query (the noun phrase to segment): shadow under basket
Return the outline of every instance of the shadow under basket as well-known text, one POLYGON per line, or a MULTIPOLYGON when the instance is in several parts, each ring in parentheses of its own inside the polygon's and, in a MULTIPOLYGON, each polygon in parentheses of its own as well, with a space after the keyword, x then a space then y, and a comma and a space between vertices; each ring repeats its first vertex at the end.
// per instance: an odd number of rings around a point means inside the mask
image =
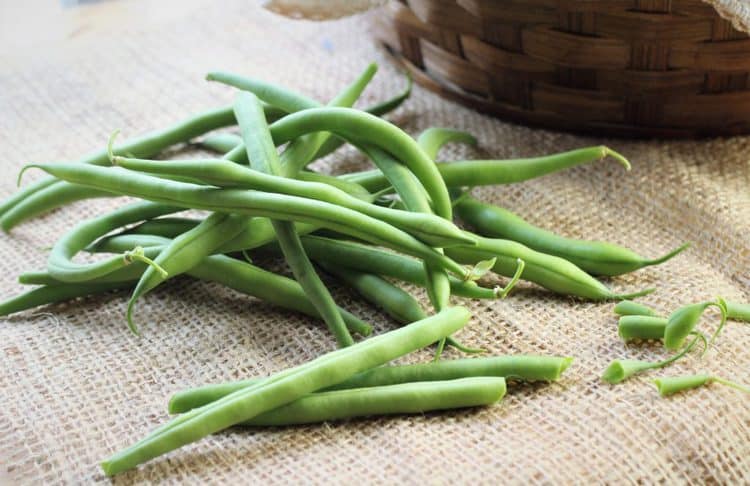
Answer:
POLYGON ((750 37, 720 17, 713 7, 699 0, 412 0, 406 2, 393 0, 375 17, 376 35, 395 54, 421 85, 470 107, 511 121, 557 129, 605 135, 675 138, 750 133, 750 37))

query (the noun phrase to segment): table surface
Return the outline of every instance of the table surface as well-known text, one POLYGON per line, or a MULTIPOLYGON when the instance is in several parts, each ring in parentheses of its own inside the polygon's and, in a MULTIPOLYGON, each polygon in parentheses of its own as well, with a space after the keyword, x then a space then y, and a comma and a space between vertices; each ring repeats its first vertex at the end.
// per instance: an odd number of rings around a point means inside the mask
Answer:
MULTIPOLYGON (((116 478, 116 482, 223 483, 233 481, 253 482, 402 483, 697 482, 739 483, 750 477, 750 400, 734 391, 716 386, 661 400, 645 375, 615 387, 600 382, 600 372, 615 358, 657 359, 666 355, 658 345, 623 345, 618 338, 611 305, 557 297, 526 283, 507 300, 488 302, 455 301, 469 306, 475 318, 458 337, 493 354, 530 353, 575 356, 575 363, 558 384, 513 386, 501 404, 483 409, 276 429, 235 430, 213 436, 116 478)), ((13 194, 17 170, 27 162, 71 160, 103 146, 113 129, 121 128, 123 138, 140 134, 232 100, 233 90, 203 81, 206 71, 220 68, 267 79, 326 101, 374 59, 382 67, 359 106, 385 98, 401 89, 404 79, 369 34, 367 16, 326 23, 296 22, 275 16, 246 1, 110 1, 71 7, 35 0, 0 4, 0 164, 6 176, 0 180, 0 197, 13 194)), ((131 337, 124 322, 126 293, 95 297, 12 316, 0 324, 0 480, 34 483, 106 481, 96 463, 167 420, 166 397, 183 387, 267 374, 303 362, 333 348, 334 343, 319 323, 211 284, 178 277, 142 299, 136 312, 144 337, 131 337)), ((663 311, 718 295, 737 301, 750 301, 750 137, 689 141, 637 141, 584 137, 517 126, 472 112, 416 87, 412 98, 389 118, 413 135, 430 126, 451 126, 477 135, 480 147, 451 146, 441 151, 441 159, 528 157, 597 144, 607 144, 631 158, 633 169, 629 174, 609 160, 520 184, 475 190, 480 198, 515 210, 532 222, 572 237, 609 240, 657 256, 687 240, 693 247, 670 263, 606 281, 615 289, 624 291, 656 286, 659 291, 642 300, 663 311)), ((14 277, 25 270, 44 268, 47 248, 76 222, 124 204, 121 198, 79 202, 23 225, 0 238, 0 297, 7 298, 23 290, 14 277)), ((653 376, 705 371, 750 384, 750 336, 746 327, 730 324, 714 348, 701 360, 694 356, 653 376)), ((347 289, 330 282, 337 301, 384 332, 396 325, 347 289)), ((368 165, 354 150, 343 150, 315 166, 336 173, 368 165)), ((712 311, 701 325, 710 331, 717 322, 712 311)), ((429 360, 429 349, 401 361, 429 360)), ((284 271, 281 263, 270 261, 270 268, 284 271)), ((425 302, 425 293, 408 286, 425 302)), ((29 171, 26 181, 41 177, 29 171)), ((461 356, 449 349, 446 358, 461 356)))

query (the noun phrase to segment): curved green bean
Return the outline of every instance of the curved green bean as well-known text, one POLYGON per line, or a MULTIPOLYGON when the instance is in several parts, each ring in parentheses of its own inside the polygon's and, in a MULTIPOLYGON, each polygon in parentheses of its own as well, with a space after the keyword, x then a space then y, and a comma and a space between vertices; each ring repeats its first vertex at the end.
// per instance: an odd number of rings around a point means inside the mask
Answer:
POLYGON ((319 201, 284 195, 234 189, 218 189, 161 179, 118 168, 108 168, 79 164, 54 164, 35 166, 67 181, 154 201, 196 209, 204 209, 217 212, 230 212, 317 224, 365 240, 393 248, 434 263, 463 278, 469 276, 470 272, 446 256, 425 245, 410 235, 381 221, 351 210, 319 201))
MULTIPOLYGON (((437 169, 448 187, 469 187, 512 183, 521 182, 552 173, 568 168, 602 159, 607 156, 611 156, 627 167, 629 167, 627 160, 619 154, 604 146, 596 146, 541 157, 521 159, 456 161, 436 164, 437 169)), ((371 170, 362 172, 342 175, 341 178, 361 184, 370 192, 376 192, 386 188, 389 184, 383 174, 376 170, 371 170)))
POLYGON ((604 300, 629 298, 650 293, 652 289, 625 295, 613 293, 608 287, 568 261, 558 257, 538 252, 518 243, 508 240, 477 237, 477 245, 473 247, 456 246, 446 249, 446 254, 460 262, 487 260, 493 257, 497 259, 493 268, 493 272, 509 277, 513 276, 517 271, 517 259, 523 260, 525 264, 523 278, 555 292, 565 295, 571 295, 594 300, 604 300))
POLYGON ((456 331, 465 325, 471 315, 465 308, 452 307, 436 315, 382 335, 327 354, 308 363, 285 371, 257 385, 248 387, 210 404, 187 413, 158 429, 145 439, 103 461, 101 465, 105 473, 110 476, 135 467, 142 463, 231 426, 251 419, 261 414, 292 402, 312 392, 340 383, 357 373, 380 365, 410 352, 428 345, 456 331))
MULTIPOLYGON (((573 358, 565 357, 530 355, 509 355, 503 356, 470 358, 397 366, 386 365, 358 373, 347 380, 322 390, 327 391, 387 386, 405 383, 431 382, 462 379, 472 377, 502 377, 508 380, 539 381, 553 382, 559 380, 561 375, 572 364, 573 358)), ((264 379, 250 379, 209 385, 188 389, 175 393, 169 400, 169 413, 173 414, 182 413, 206 405, 237 391, 258 383, 264 379)))
POLYGON ((484 203, 470 197, 462 197, 456 202, 455 209, 458 216, 465 222, 476 229, 478 233, 488 237, 509 239, 525 245, 535 250, 566 259, 588 273, 595 275, 614 276, 634 271, 644 267, 660 264, 672 258, 689 247, 688 242, 662 256, 654 259, 647 259, 629 249, 610 243, 601 241, 581 240, 563 237, 552 232, 535 226, 527 222, 519 216, 501 207, 484 203))
POLYGON ((666 349, 674 350, 680 348, 683 344, 688 335, 692 333, 704 312, 708 307, 715 306, 721 311, 721 322, 711 339, 712 342, 720 332, 724 325, 727 317, 726 306, 723 300, 719 298, 715 301, 709 301, 683 306, 675 310, 669 315, 667 325, 664 332, 664 345, 666 349))

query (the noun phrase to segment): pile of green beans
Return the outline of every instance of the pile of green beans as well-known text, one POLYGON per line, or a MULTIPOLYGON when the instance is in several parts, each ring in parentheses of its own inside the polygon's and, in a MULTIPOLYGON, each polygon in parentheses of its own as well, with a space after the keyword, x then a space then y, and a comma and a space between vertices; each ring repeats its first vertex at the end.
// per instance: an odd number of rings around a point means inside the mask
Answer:
MULTIPOLYGON (((21 274, 19 282, 37 287, 0 303, 0 316, 58 302, 113 291, 131 291, 125 321, 135 335, 136 304, 168 280, 180 275, 218 283, 249 296, 322 320, 340 349, 270 377, 200 387, 174 394, 168 412, 182 414, 101 464, 106 474, 113 475, 233 425, 261 426, 312 423, 378 414, 398 414, 490 405, 506 394, 506 381, 557 381, 573 358, 549 356, 492 356, 440 361, 445 345, 467 354, 486 353, 452 336, 470 320, 469 312, 456 299, 504 299, 521 280, 563 296, 596 301, 630 299, 655 290, 614 291, 595 276, 616 276, 667 261, 687 248, 686 244, 657 259, 644 258, 632 250, 605 242, 574 240, 534 226, 510 211, 470 198, 472 186, 516 183, 610 157, 629 169, 631 163, 612 149, 598 146, 527 159, 438 161, 439 150, 448 143, 478 144, 472 135, 448 128, 430 127, 415 138, 383 117, 410 97, 411 79, 402 93, 362 111, 353 107, 378 69, 373 63, 326 104, 266 81, 226 72, 211 72, 206 79, 238 88, 234 104, 202 113, 166 128, 115 145, 115 131, 107 147, 73 162, 39 163, 24 167, 40 169, 52 176, 23 189, 0 205, 0 226, 7 232, 20 223, 68 203, 92 198, 129 197, 140 200, 76 224, 52 246, 44 269, 21 274), (373 327, 340 306, 321 278, 324 274, 353 291, 393 320, 399 328, 369 339, 373 327), (311 163, 331 154, 348 143, 372 162, 374 169, 334 176, 313 171, 311 163), (174 145, 195 142, 218 155, 199 159, 159 160, 160 153, 174 145), (388 365, 393 359, 432 344, 436 349, 434 362, 404 366, 388 365), (288 266, 292 279, 259 267, 256 263, 271 257, 288 266), (401 285, 415 285, 427 291, 428 307, 401 285), (209 214, 188 219, 176 213, 198 209, 209 214), (82 251, 96 256, 83 264, 76 259, 82 251), (465 231, 454 222, 454 216, 478 232, 465 231), (210 132, 233 126, 238 134, 210 132), (491 274, 508 279, 498 284, 491 274)), ((620 331, 622 338, 659 338, 680 353, 658 364, 619 360, 604 375, 609 382, 619 382, 636 373, 669 364, 689 352, 703 336, 699 334, 685 346, 705 308, 718 306, 724 315, 750 319, 750 308, 716 299, 685 308, 665 319, 634 303, 617 304, 624 316, 620 331)))

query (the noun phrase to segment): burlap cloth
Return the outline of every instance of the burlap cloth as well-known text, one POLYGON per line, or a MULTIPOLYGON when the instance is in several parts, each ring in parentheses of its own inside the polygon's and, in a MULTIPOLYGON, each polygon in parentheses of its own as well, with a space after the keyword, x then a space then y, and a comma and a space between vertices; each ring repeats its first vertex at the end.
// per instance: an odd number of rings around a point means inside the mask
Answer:
MULTIPOLYGON (((619 386, 604 385, 598 376, 611 359, 622 357, 656 359, 665 356, 659 345, 624 345, 618 337, 611 306, 556 297, 527 284, 506 300, 469 302, 475 318, 459 336, 466 344, 488 348, 493 353, 538 353, 576 356, 575 363, 558 384, 514 386, 501 404, 484 409, 278 429, 234 430, 210 437, 116 478, 115 482, 226 483, 552 483, 747 482, 750 477, 750 399, 734 391, 717 386, 662 400, 644 375, 619 386)), ((124 321, 126 293, 117 293, 11 317, 0 324, 0 480, 25 483, 70 483, 105 481, 97 461, 138 439, 167 418, 166 397, 183 387, 266 374, 299 364, 333 348, 334 342, 317 321, 278 309, 215 285, 180 277, 141 300, 137 313, 144 337, 130 336, 124 321)), ((129 136, 162 126, 203 109, 231 102, 233 91, 201 80, 209 69, 225 69, 260 76, 326 101, 373 59, 382 67, 361 105, 369 104, 401 89, 404 80, 367 35, 367 20, 360 17, 332 23, 290 23, 239 0, 215 6, 198 2, 147 24, 110 22, 105 29, 88 26, 68 41, 43 50, 5 52, 0 68, 1 195, 12 194, 17 171, 25 162, 72 159, 102 144, 115 127, 129 136)), ((518 185, 478 190, 480 197, 519 212, 530 220, 572 237, 599 238, 630 246, 645 255, 659 255, 688 239, 695 246, 672 262, 609 282, 621 291, 656 286, 659 292, 644 300, 666 312, 680 304, 721 295, 729 299, 750 300, 750 178, 748 137, 700 141, 642 142, 597 139, 526 128, 485 117, 415 87, 413 97, 391 117, 413 135, 435 124, 469 130, 482 142, 477 151, 454 146, 440 154, 444 159, 533 156, 606 142, 633 160, 633 172, 625 173, 613 162, 593 164, 518 185)), ((122 200, 99 200, 66 207, 0 238, 1 294, 4 299, 22 290, 14 279, 21 271, 44 268, 46 248, 76 222, 122 204, 122 200)), ((750 383, 750 334, 746 326, 729 325, 715 348, 701 362, 694 356, 661 374, 707 371, 750 383)), ((373 323, 378 333, 393 328, 395 324, 344 288, 332 287, 340 303, 373 323)), ((350 150, 326 160, 321 166, 339 172, 362 166, 364 161, 350 150)), ((429 360, 430 350, 408 357, 407 361, 429 360)))

